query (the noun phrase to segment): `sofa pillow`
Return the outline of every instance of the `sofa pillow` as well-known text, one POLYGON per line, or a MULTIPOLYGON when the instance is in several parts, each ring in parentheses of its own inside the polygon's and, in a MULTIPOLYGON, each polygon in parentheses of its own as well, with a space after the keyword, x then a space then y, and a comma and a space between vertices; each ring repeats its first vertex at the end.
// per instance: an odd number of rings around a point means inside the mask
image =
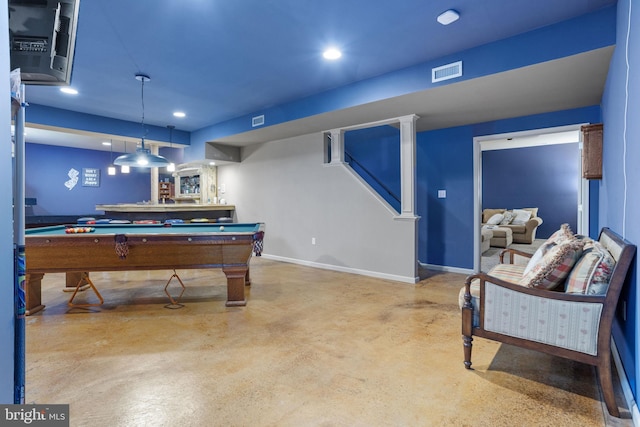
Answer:
POLYGON ((505 211, 503 215, 503 218, 499 225, 506 225, 510 224, 513 220, 515 216, 515 214, 511 211, 505 211))
POLYGON ((487 222, 488 225, 496 225, 500 224, 503 219, 503 214, 496 213, 498 214, 494 214, 487 222))
POLYGON ((482 219, 482 223, 487 223, 487 222, 492 216, 496 214, 500 214, 504 213, 507 209, 485 209, 483 210, 482 219))
POLYGON ((513 211, 514 217, 512 221, 513 225, 524 225, 531 217, 531 211, 526 210, 522 209, 514 209, 513 211))
POLYGON ((584 245, 583 253, 573 268, 566 281, 565 292, 575 294, 600 295, 606 294, 611 277, 612 272, 615 265, 615 260, 611 254, 600 242, 591 240, 584 245))
POLYGON ((522 210, 526 210, 531 212, 531 218, 533 218, 538 216, 537 213, 539 208, 522 208, 522 210))
POLYGON ((529 287, 550 290, 554 289, 563 283, 581 254, 584 242, 576 239, 563 242, 552 247, 544 254, 539 262, 532 267, 528 273, 524 275, 520 281, 521 285, 529 287))

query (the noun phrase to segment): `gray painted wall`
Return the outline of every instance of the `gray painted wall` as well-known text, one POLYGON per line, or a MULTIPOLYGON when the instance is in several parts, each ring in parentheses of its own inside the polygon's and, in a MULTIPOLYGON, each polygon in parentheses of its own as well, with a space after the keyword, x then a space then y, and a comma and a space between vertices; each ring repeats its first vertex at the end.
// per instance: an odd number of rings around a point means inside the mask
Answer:
POLYGON ((324 165, 324 146, 322 133, 317 133, 243 148, 242 163, 218 167, 218 186, 224 185, 227 191, 218 195, 236 206, 236 221, 241 222, 264 222, 266 226, 264 255, 279 260, 414 283, 416 279, 416 219, 396 219, 397 214, 345 165, 324 165), (316 244, 312 244, 312 237, 317 237, 316 244))

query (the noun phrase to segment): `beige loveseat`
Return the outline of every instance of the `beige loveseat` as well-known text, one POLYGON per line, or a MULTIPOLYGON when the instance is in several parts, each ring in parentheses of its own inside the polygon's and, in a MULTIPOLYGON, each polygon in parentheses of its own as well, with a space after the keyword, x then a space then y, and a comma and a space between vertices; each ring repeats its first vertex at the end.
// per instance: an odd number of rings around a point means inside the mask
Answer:
POLYGON ((512 235, 513 243, 518 243, 531 244, 535 240, 537 227, 542 224, 543 220, 537 216, 538 208, 524 208, 511 210, 503 209, 484 209, 482 215, 482 223, 483 227, 487 225, 500 228, 502 227, 511 229, 512 235), (530 212, 530 217, 523 223, 515 223, 507 220, 504 216, 512 215, 517 211, 526 211, 530 212), (497 224, 489 224, 492 217, 496 219, 495 215, 503 215, 503 219, 497 224))

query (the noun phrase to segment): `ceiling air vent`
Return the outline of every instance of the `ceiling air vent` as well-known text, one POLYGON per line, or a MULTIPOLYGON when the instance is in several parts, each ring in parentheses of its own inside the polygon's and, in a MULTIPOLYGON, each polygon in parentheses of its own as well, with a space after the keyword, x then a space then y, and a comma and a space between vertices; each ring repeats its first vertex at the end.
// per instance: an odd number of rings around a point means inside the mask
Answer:
POLYGON ((432 83, 438 82, 462 76, 462 60, 457 62, 453 63, 434 68, 432 70, 432 83))
POLYGON ((252 127, 255 127, 264 125, 265 121, 265 119, 264 115, 259 115, 261 116, 256 116, 252 118, 252 127))

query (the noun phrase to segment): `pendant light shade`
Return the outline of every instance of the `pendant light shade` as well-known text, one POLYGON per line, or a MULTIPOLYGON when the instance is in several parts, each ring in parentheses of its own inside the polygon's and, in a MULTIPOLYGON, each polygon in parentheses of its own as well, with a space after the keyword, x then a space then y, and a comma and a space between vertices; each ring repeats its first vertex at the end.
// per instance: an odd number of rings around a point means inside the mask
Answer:
POLYGON ((133 153, 128 153, 120 156, 115 159, 114 164, 122 166, 139 167, 149 168, 156 167, 167 167, 170 163, 166 158, 151 153, 149 149, 145 147, 145 142, 144 135, 145 131, 144 126, 144 84, 150 80, 149 75, 140 74, 136 74, 135 78, 141 82, 142 117, 141 123, 143 132, 143 134, 140 147, 133 153))

